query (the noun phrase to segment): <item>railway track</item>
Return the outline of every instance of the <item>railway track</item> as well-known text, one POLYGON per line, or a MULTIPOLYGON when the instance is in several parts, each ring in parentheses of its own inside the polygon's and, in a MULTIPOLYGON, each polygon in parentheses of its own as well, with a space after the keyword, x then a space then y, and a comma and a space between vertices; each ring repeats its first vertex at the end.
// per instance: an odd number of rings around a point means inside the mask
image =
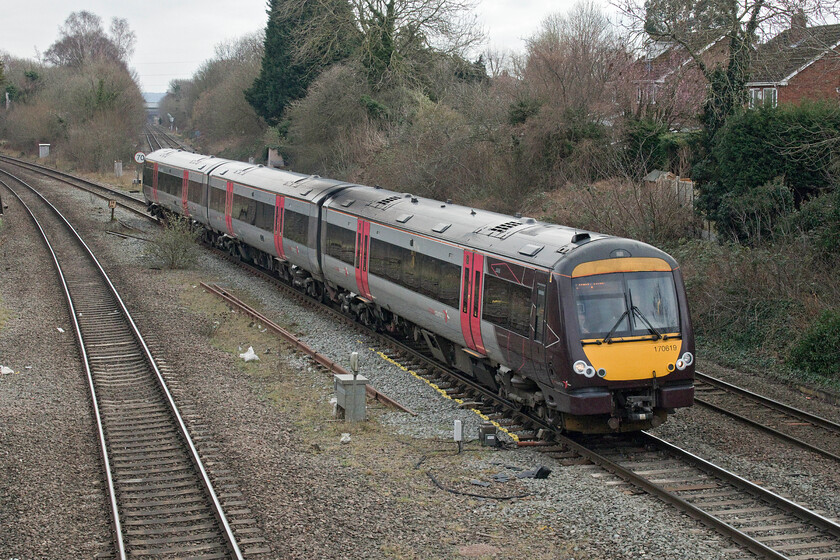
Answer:
POLYGON ((147 219, 157 222, 157 219, 150 216, 147 211, 145 202, 141 197, 135 196, 120 190, 116 189, 66 173, 40 165, 9 157, 0 155, 0 163, 6 164, 35 173, 46 176, 87 192, 93 195, 106 200, 115 200, 118 206, 147 219))
POLYGON ((723 414, 789 443, 833 460, 840 461, 840 424, 828 420, 736 386, 697 371, 695 389, 695 403, 719 413, 723 414))
MULTIPOLYGON (((229 520, 223 509, 223 501, 218 495, 160 371, 135 323, 108 277, 90 250, 63 216, 32 187, 7 172, 2 173, 11 180, 2 182, 24 205, 47 243, 67 299, 88 381, 98 433, 114 534, 114 551, 117 558, 165 558, 184 557, 209 558, 243 558, 233 526, 244 535, 251 533, 254 521, 245 519, 229 520)), ((253 545, 246 553, 254 554, 268 552, 253 545)))
POLYGON ((160 149, 164 147, 158 139, 154 133, 150 125, 144 125, 144 132, 145 144, 150 152, 160 149))
POLYGON ((150 152, 158 149, 169 148, 180 149, 186 151, 193 152, 191 148, 171 135, 162 128, 157 126, 146 124, 144 128, 145 143, 149 148, 150 152))
POLYGON ((638 436, 601 438, 577 441, 561 437, 557 441, 619 477, 672 505, 761 557, 780 560, 840 559, 840 527, 837 523, 649 434, 642 432, 638 436))

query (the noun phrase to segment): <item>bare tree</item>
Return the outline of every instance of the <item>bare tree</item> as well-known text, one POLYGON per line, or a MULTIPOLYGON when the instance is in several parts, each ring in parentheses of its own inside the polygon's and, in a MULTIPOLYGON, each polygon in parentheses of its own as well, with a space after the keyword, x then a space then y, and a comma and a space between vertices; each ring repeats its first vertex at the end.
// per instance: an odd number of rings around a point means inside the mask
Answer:
POLYGON ((555 108, 575 108, 589 110, 607 102, 610 95, 610 85, 627 58, 625 53, 610 21, 593 2, 586 0, 575 5, 567 16, 555 14, 545 18, 538 34, 528 41, 524 77, 539 90, 541 97, 549 99, 555 108))
POLYGON ((256 31, 234 40, 220 43, 215 46, 215 55, 218 60, 224 60, 235 61, 243 63, 251 63, 255 61, 259 65, 264 54, 264 43, 265 35, 264 30, 256 31))
POLYGON ((296 0, 289 3, 289 10, 315 15, 304 20, 298 31, 298 49, 304 59, 331 52, 329 48, 337 34, 334 28, 337 22, 359 36, 356 54, 374 83, 382 83, 394 77, 405 77, 410 75, 411 62, 421 53, 432 49, 449 54, 464 55, 468 48, 478 44, 483 38, 472 13, 474 0, 349 0, 351 13, 337 17, 334 0, 318 0, 318 9, 311 9, 311 0, 296 0))
POLYGON ((513 71, 513 54, 508 51, 502 51, 494 49, 488 49, 483 54, 483 59, 485 63, 488 75, 493 78, 510 75, 513 71))
POLYGON ((116 48, 120 60, 126 62, 130 59, 134 52, 134 48, 136 43, 136 34, 130 28, 126 19, 114 17, 112 20, 110 28, 111 34, 110 38, 116 48))
POLYGON ((78 68, 99 59, 111 60, 125 65, 133 52, 136 36, 130 29, 126 20, 118 18, 113 18, 111 27, 112 37, 108 36, 103 29, 101 17, 85 10, 71 13, 59 29, 60 37, 44 54, 44 59, 53 64, 78 68))

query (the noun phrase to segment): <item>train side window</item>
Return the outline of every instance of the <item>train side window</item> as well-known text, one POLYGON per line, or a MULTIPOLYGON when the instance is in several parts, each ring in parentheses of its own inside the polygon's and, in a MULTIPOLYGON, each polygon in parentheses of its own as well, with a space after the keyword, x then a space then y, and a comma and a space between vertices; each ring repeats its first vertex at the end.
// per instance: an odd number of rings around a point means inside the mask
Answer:
POLYGON ((355 234, 353 230, 337 227, 339 226, 332 226, 342 231, 340 240, 342 256, 338 258, 344 262, 353 265, 355 256, 355 234))
POLYGON ((298 212, 292 211, 287 208, 284 212, 284 220, 283 233, 284 237, 292 241, 303 245, 307 245, 308 223, 308 216, 298 212))
POLYGON ((248 204, 247 209, 246 216, 246 220, 249 224, 254 225, 256 220, 257 210, 257 204, 256 200, 251 199, 248 204))
POLYGON ((254 225, 258 228, 267 232, 273 233, 274 228, 275 206, 264 202, 256 201, 256 219, 254 225))
POLYGON ((370 238, 369 272, 403 287, 413 289, 426 296, 454 308, 458 307, 460 267, 440 259, 412 251, 375 238, 370 238), (411 266, 412 259, 417 266, 411 266))
POLYGON ((147 162, 143 169, 143 183, 145 187, 152 188, 153 186, 153 180, 154 168, 152 163, 147 162))
POLYGON ((354 261, 354 268, 359 268, 359 264, 357 264, 361 261, 362 241, 363 235, 361 231, 357 231, 356 234, 355 246, 354 261))
POLYGON ((327 254, 332 257, 337 259, 352 266, 354 264, 355 248, 355 234, 353 231, 331 223, 327 223, 327 254))
POLYGON ((252 209, 252 200, 246 197, 234 193, 233 197, 232 210, 231 214, 232 218, 252 225, 255 213, 255 208, 252 209))
POLYGON ((509 297, 506 286, 503 282, 493 277, 488 277, 485 283, 485 289, 483 299, 483 318, 487 321, 500 326, 504 326, 508 323, 509 309, 509 297))
POLYGON ((534 342, 542 342, 543 338, 546 291, 546 285, 538 283, 536 287, 537 293, 537 298, 535 310, 534 325, 534 342))
POLYGON ((226 197, 226 190, 217 188, 210 188, 210 209, 219 212, 223 214, 225 213, 226 197))
POLYGON ((167 192, 172 195, 181 198, 182 194, 183 186, 183 177, 177 177, 166 174, 166 180, 167 192))
POLYGON ((402 259, 400 253, 400 248, 391 244, 371 236, 369 239, 368 272, 372 274, 388 280, 395 283, 402 285, 401 275, 402 273, 402 259))
POLYGON ((420 291, 420 276, 418 268, 417 258, 418 256, 416 251, 410 251, 402 249, 406 255, 402 262, 402 280, 404 286, 414 291, 420 291))
POLYGON ((473 316, 478 318, 479 314, 479 298, 475 294, 481 293, 481 282, 482 272, 479 270, 475 270, 475 280, 473 290, 474 295, 473 300, 473 316))
POLYGON ((420 293, 434 299, 438 299, 440 290, 440 279, 441 273, 439 260, 424 254, 418 254, 417 257, 420 261, 419 278, 419 289, 420 293))
POLYGON ((370 243, 369 273, 386 279, 386 266, 388 255, 388 244, 385 243, 375 238, 371 238, 370 243))
POLYGON ((387 268, 388 272, 387 277, 392 281, 400 285, 404 285, 402 279, 402 262, 406 257, 405 252, 401 247, 387 243, 388 249, 388 255, 387 268))
POLYGON ((203 198, 204 194, 204 190, 202 184, 196 181, 190 179, 188 183, 188 199, 189 201, 197 204, 204 205, 205 203, 203 198))
POLYGON ((531 297, 532 289, 516 284, 510 284, 511 303, 510 312, 510 330, 527 337, 530 335, 531 297))
POLYGON ((524 337, 530 337, 531 297, 531 289, 521 285, 512 283, 493 276, 487 275, 485 279, 483 302, 483 319, 507 330, 511 331, 524 337))
POLYGON ((459 303, 460 273, 460 267, 454 264, 440 260, 440 274, 439 291, 437 300, 453 308, 457 308, 459 303))
POLYGON ((163 172, 159 172, 158 186, 158 190, 174 196, 181 197, 182 185, 182 178, 176 177, 168 173, 163 172))
POLYGON ((463 284, 462 303, 462 313, 468 313, 469 307, 469 281, 470 283, 469 269, 465 267, 463 273, 463 284))
POLYGON ((161 169, 159 169, 158 176, 158 188, 159 192, 165 193, 169 194, 168 179, 170 175, 161 169))

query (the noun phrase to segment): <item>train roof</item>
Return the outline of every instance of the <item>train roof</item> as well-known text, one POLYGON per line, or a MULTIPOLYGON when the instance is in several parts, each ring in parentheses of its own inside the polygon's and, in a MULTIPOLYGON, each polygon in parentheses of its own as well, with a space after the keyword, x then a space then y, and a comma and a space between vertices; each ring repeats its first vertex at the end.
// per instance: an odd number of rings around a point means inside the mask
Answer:
POLYGON ((212 156, 198 154, 177 149, 166 148, 154 151, 146 156, 146 160, 156 163, 173 166, 192 171, 203 173, 207 173, 215 167, 230 161, 223 158, 219 158, 212 156))
POLYGON ((375 222, 476 249, 503 257, 546 268, 552 268, 568 253, 577 247, 589 242, 610 237, 592 232, 542 222, 532 218, 516 217, 391 191, 379 188, 354 185, 335 194, 325 205, 332 210, 341 211, 375 222))
POLYGON ((257 164, 253 164, 211 156, 196 154, 176 149, 162 149, 149 154, 146 160, 206 174, 224 181, 233 181, 240 184, 275 194, 294 197, 309 201, 316 202, 330 192, 346 184, 339 181, 322 178, 316 175, 307 175, 289 171, 276 169, 257 164))
POLYGON ((309 175, 236 161, 226 161, 223 165, 213 168, 210 176, 285 196, 289 196, 316 202, 334 190, 346 185, 346 183, 313 175, 309 175))

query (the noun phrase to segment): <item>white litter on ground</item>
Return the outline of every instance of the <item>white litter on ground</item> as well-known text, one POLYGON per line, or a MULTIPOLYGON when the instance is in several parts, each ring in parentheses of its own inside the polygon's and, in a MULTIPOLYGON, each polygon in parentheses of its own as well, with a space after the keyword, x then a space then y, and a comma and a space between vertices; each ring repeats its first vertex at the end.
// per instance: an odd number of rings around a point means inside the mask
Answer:
POLYGON ((260 360, 256 353, 254 351, 253 347, 249 346, 247 351, 238 356, 243 359, 247 362, 256 361, 260 360))
POLYGON ((57 327, 58 332, 63 333, 66 331, 63 328, 59 327, 57 327))
POLYGON ((13 374, 14 372, 15 371, 5 366, 0 365, 0 374, 6 375, 9 374, 13 374))
POLYGON ((350 433, 342 433, 340 440, 340 443, 344 444, 349 443, 350 443, 351 439, 350 433))

